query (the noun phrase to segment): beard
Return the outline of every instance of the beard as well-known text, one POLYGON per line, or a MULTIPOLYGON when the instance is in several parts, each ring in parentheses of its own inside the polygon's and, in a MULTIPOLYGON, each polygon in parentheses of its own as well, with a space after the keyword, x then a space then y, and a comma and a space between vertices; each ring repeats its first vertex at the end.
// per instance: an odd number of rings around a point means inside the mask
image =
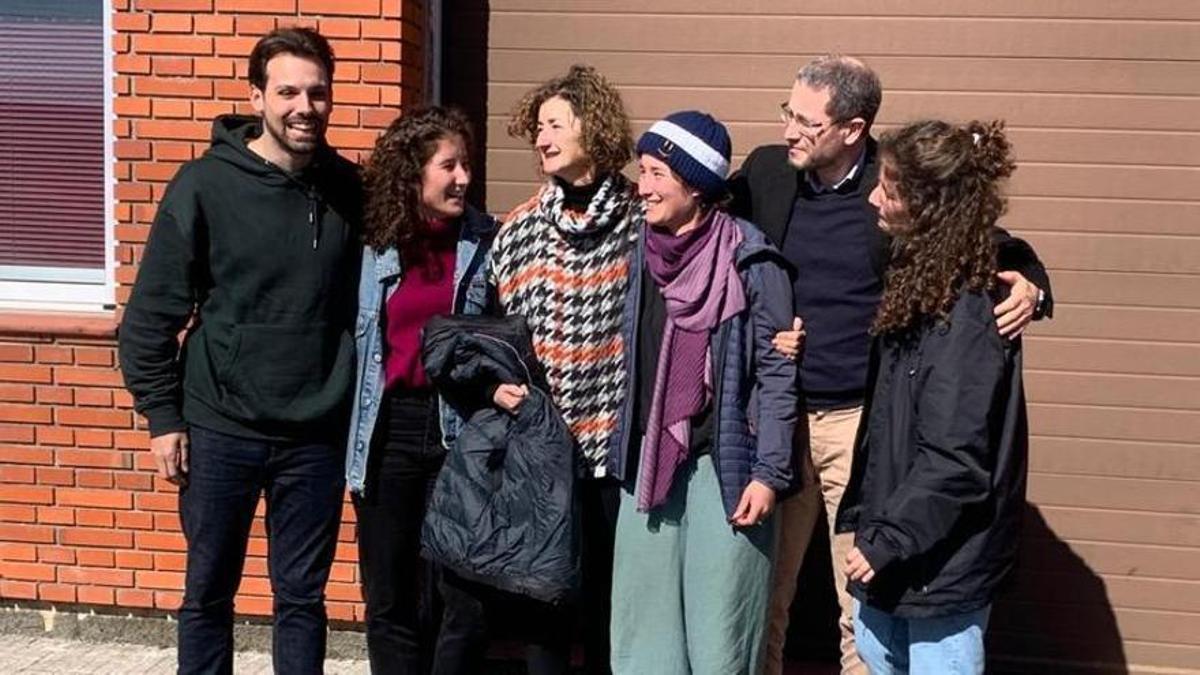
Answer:
POLYGON ((799 171, 812 171, 830 163, 829 158, 824 158, 820 157, 816 154, 817 148, 811 144, 807 147, 807 151, 798 158, 792 156, 791 151, 789 147, 788 161, 791 166, 799 171))
MULTIPOLYGON (((319 118, 314 117, 304 121, 311 121, 314 128, 311 140, 307 139, 302 140, 289 137, 287 127, 287 120, 282 118, 274 118, 264 115, 263 120, 264 129, 278 145, 292 155, 303 156, 311 155, 324 138, 325 126, 319 118)), ((299 121, 295 117, 292 121, 299 121)))
POLYGON ((812 168, 812 154, 806 154, 799 158, 793 158, 789 153, 788 161, 791 166, 798 171, 806 171, 812 168))

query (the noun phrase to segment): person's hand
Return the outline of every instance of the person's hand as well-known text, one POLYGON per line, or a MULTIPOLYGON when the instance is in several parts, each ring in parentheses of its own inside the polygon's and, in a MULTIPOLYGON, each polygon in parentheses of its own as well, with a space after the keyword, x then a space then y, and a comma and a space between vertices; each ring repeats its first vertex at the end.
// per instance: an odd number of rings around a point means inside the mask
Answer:
POLYGON ((794 317, 792 330, 779 331, 772 339, 773 347, 790 360, 796 360, 802 352, 806 335, 803 320, 799 317, 794 317))
POLYGON ((760 524, 773 510, 776 499, 775 491, 760 481, 752 480, 743 491, 738 505, 729 521, 734 525, 740 527, 747 527, 760 524))
POLYGON ((868 584, 875 577, 875 571, 856 545, 848 554, 845 561, 847 578, 852 581, 868 584))
POLYGON ((493 402, 500 408, 511 414, 515 414, 518 408, 528 394, 528 389, 526 385, 508 384, 501 384, 496 389, 493 395, 493 402))
POLYGON ((151 438, 150 442, 151 450, 159 476, 174 484, 179 485, 185 482, 188 469, 189 438, 186 431, 167 433, 151 438))
POLYGON ((1009 297, 994 308, 994 313, 997 318, 997 325, 1001 336, 1011 339, 1017 339, 1033 319, 1040 293, 1040 289, 1021 274, 1014 271, 1001 271, 996 274, 1001 282, 1011 287, 1009 297))

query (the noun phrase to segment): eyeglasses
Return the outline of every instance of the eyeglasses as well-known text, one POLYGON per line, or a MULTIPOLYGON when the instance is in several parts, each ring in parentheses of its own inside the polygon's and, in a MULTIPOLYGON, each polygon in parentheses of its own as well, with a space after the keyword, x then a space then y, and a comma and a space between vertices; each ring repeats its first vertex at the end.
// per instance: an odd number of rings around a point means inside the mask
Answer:
POLYGON ((803 133, 814 138, 820 137, 827 129, 837 126, 840 122, 832 120, 828 122, 812 122, 805 117, 795 112, 789 107, 787 103, 780 104, 780 120, 786 127, 795 124, 799 126, 803 133))

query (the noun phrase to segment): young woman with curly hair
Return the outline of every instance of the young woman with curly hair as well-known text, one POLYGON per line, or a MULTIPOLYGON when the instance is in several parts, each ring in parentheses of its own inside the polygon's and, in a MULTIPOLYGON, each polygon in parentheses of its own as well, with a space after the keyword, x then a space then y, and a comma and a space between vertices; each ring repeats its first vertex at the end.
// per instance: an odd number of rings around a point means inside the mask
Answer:
POLYGON ((1014 564, 1026 483, 1027 437, 1020 339, 1006 340, 996 332, 993 310, 1006 287, 995 285, 996 248, 990 231, 1006 207, 1000 184, 1016 169, 1001 122, 960 125, 925 120, 885 134, 880 143, 881 175, 870 201, 879 209, 879 226, 894 237, 894 255, 873 327, 875 338, 868 392, 849 484, 837 515, 838 532, 854 531, 854 546, 844 562, 855 603, 855 637, 859 654, 874 674, 913 672, 983 673, 983 639, 994 594, 1014 564))
POLYGON ((356 339, 358 368, 346 462, 347 479, 357 516, 358 547, 365 602, 368 649, 372 673, 439 673, 476 672, 481 655, 482 611, 479 601, 445 584, 441 574, 419 558, 419 536, 429 493, 460 422, 450 407, 441 404, 426 375, 420 357, 420 333, 426 322, 436 314, 482 314, 487 307, 486 258, 497 225, 464 201, 471 178, 471 129, 463 113, 450 109, 431 107, 404 112, 379 138, 366 166, 365 245, 360 280, 356 339), (441 618, 435 616, 437 588, 445 601, 441 618))
MULTIPOLYGON (((617 89, 591 67, 575 65, 564 75, 550 80, 528 92, 515 107, 508 128, 510 135, 530 142, 545 182, 535 197, 511 212, 492 249, 491 274, 503 313, 524 315, 531 329, 538 357, 545 366, 553 398, 577 443, 583 480, 579 483, 582 541, 582 606, 586 673, 607 673, 612 546, 620 484, 608 475, 608 446, 621 406, 627 372, 623 363, 621 325, 631 255, 642 217, 634 186, 620 172, 632 157, 633 144, 628 117, 617 89)), ((494 394, 497 405, 511 411, 519 405, 525 393, 517 386, 503 385, 494 394)), ((566 632, 557 648, 565 664, 570 635, 566 632)))

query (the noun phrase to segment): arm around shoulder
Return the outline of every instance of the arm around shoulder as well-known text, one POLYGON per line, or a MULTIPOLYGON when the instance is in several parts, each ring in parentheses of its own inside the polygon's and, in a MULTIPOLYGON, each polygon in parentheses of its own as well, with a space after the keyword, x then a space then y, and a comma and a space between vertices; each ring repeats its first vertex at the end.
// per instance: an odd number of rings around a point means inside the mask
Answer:
POLYGON ((1052 317, 1053 309, 1053 297, 1048 273, 1033 247, 1023 239, 1013 236, 1007 230, 995 225, 992 229, 992 240, 996 246, 997 256, 997 266, 999 271, 1010 271, 1019 273, 1039 290, 1041 295, 1034 313, 1033 320, 1039 320, 1044 317, 1052 317))

